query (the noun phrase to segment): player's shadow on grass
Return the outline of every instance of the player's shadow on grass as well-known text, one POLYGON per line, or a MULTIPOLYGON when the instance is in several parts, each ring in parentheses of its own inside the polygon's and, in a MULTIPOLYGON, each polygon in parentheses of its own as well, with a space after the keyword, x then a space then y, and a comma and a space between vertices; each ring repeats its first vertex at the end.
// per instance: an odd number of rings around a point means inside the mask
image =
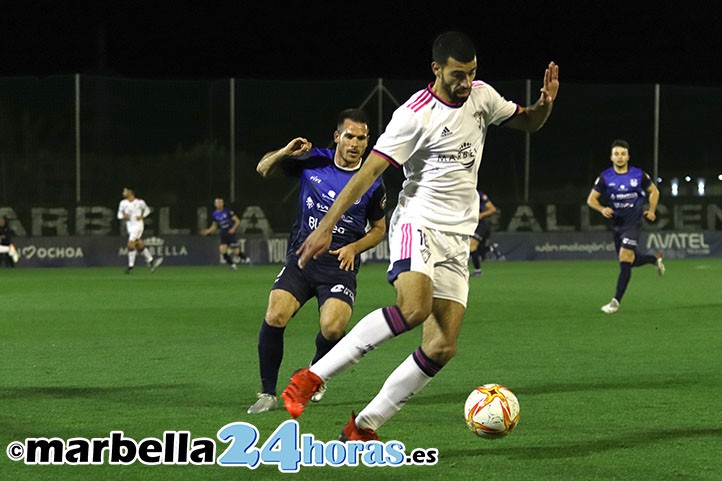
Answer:
MULTIPOLYGON (((666 378, 653 380, 646 379, 594 382, 542 383, 535 385, 513 385, 507 386, 521 399, 526 396, 579 392, 610 391, 647 389, 677 389, 681 385, 690 386, 689 380, 681 378, 666 378)), ((411 402, 418 405, 450 404, 457 404, 459 399, 465 400, 471 391, 471 387, 469 390, 447 391, 437 394, 426 395, 420 392, 411 402)))
POLYGON ((722 438, 722 427, 712 428, 691 428, 682 427, 673 429, 642 431, 627 435, 617 436, 613 438, 592 440, 586 443, 580 442, 550 446, 510 447, 505 448, 500 445, 486 444, 482 450, 478 447, 466 449, 444 450, 439 453, 440 461, 444 462, 454 458, 472 457, 477 458, 483 452, 483 456, 498 456, 522 459, 558 459, 584 457, 607 451, 619 449, 627 449, 657 443, 667 443, 683 439, 694 439, 706 437, 715 438, 722 438))

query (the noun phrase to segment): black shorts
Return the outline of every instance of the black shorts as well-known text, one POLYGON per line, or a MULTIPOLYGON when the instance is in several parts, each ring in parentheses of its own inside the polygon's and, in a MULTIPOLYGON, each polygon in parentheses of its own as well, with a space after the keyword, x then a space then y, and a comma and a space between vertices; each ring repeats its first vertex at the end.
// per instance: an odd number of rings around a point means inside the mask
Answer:
POLYGON ((237 247, 238 245, 238 241, 236 236, 235 233, 224 232, 220 232, 220 244, 223 245, 228 245, 232 247, 237 247))
POLYGON ((637 245, 641 234, 641 223, 636 223, 632 224, 625 224, 613 227, 613 233, 615 248, 618 253, 622 247, 636 252, 637 245))
POLYGON ((341 299, 353 309, 357 284, 355 271, 346 271, 339 268, 337 263, 313 261, 309 262, 304 269, 298 267, 298 257, 294 254, 288 254, 284 266, 274 282, 272 289, 279 289, 287 291, 293 295, 302 306, 312 297, 316 297, 319 309, 329 298, 341 299))
POLYGON ((483 242, 489 238, 491 233, 491 228, 488 222, 482 219, 478 224, 474 234, 471 236, 480 242, 483 242))

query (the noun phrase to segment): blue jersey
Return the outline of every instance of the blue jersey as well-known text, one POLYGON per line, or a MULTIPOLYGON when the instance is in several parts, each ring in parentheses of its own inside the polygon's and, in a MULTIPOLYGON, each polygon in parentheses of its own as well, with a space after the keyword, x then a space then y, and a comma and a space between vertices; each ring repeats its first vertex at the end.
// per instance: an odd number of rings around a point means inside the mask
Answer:
POLYGON ((609 207, 613 209, 614 214, 613 225, 620 225, 640 223, 643 215, 644 197, 646 197, 646 191, 652 183, 648 174, 636 167, 629 167, 626 173, 617 173, 612 167, 602 172, 595 182, 593 189, 601 194, 609 207))
MULTIPOLYGON (((345 170, 338 167, 333 161, 335 150, 314 148, 304 157, 290 160, 291 164, 286 166, 287 173, 300 176, 297 218, 292 229, 289 245, 289 253, 296 251, 328 211, 337 196, 343 189, 357 170, 345 170)), ((380 178, 375 180, 369 190, 343 214, 333 230, 330 249, 334 250, 354 242, 365 236, 368 221, 377 221, 385 216, 385 204, 386 192, 383 182, 380 178)), ((338 265, 337 257, 327 254, 317 259, 322 262, 338 265)), ((355 265, 360 265, 357 258, 355 265)))
POLYGON ((213 211, 213 219, 221 233, 228 233, 229 229, 234 225, 234 220, 235 214, 231 209, 225 208, 219 211, 217 209, 213 211))
POLYGON ((478 189, 479 197, 479 212, 485 211, 486 205, 489 201, 489 197, 482 191, 478 189))
MULTIPOLYGON (((482 190, 478 190, 479 196, 479 213, 483 212, 486 208, 486 204, 489 202, 489 198, 482 190)), ((488 222, 486 217, 482 219, 479 219, 479 223, 484 223, 488 222)))

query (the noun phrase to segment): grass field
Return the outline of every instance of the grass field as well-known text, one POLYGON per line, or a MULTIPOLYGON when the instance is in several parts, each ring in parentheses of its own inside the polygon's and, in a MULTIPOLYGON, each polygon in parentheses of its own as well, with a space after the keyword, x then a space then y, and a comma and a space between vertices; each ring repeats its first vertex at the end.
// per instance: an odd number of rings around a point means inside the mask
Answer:
MULTIPOLYGON (((669 260, 667 275, 660 279, 652 267, 636 268, 620 312, 609 317, 598 309, 612 297, 618 265, 613 261, 487 263, 483 277, 471 279, 470 301, 457 357, 380 432, 383 440, 402 440, 408 452, 416 448, 439 448, 439 461, 435 466, 375 467, 304 467, 296 474, 281 474, 275 466, 263 465, 252 471, 242 467, 113 465, 89 466, 35 466, 11 461, 4 451, 12 441, 38 438, 108 437, 111 430, 121 430, 132 439, 161 438, 166 430, 190 431, 193 437, 215 438, 219 454, 227 447, 215 435, 222 426, 239 420, 254 424, 260 432, 261 442, 288 417, 283 409, 255 417, 245 413, 259 387, 256 346, 269 288, 280 266, 256 266, 231 272, 222 267, 163 267, 153 275, 143 268, 127 277, 121 267, 76 269, 0 269, 0 350, 2 357, 0 384, 0 480, 253 480, 276 479, 313 480, 572 480, 697 481, 722 479, 722 259, 669 260), (475 386, 490 382, 505 384, 517 394, 521 405, 521 421, 510 437, 493 441, 476 438, 466 429, 462 417, 464 399, 475 386)), ((377 391, 387 374, 419 345, 418 330, 388 342, 331 382, 325 401, 310 406, 299 420, 301 433, 313 433, 319 441, 336 439, 352 408, 358 411, 377 391)), ((308 363, 318 327, 315 303, 306 305, 287 328, 281 390, 293 370, 308 363)), ((384 265, 363 266, 353 323, 373 308, 394 302, 394 290, 385 282, 384 265)))

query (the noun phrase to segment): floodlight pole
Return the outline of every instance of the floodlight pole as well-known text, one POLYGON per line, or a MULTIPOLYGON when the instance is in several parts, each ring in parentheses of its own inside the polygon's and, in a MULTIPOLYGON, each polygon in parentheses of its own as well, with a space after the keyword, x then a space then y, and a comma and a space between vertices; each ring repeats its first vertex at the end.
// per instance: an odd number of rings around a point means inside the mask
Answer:
POLYGON ((231 203, 235 202, 235 126, 235 78, 230 78, 230 97, 229 106, 230 110, 229 114, 230 120, 230 147, 229 145, 230 153, 230 174, 229 199, 231 203))
POLYGON ((383 82, 383 78, 377 78, 377 86, 375 90, 378 92, 377 99, 377 122, 378 134, 377 139, 379 135, 380 136, 383 131, 382 122, 383 124, 383 97, 382 93, 384 89, 383 82))
MULTIPOLYGON (((530 153, 531 135, 528 131, 525 134, 525 151, 524 174, 524 202, 527 203, 529 202, 529 194, 530 160, 530 153)), ((531 80, 527 78, 526 83, 526 105, 531 105, 531 80)))
POLYGON ((81 201, 81 158, 80 127, 80 74, 76 72, 75 77, 75 154, 75 200, 78 205, 81 201))
POLYGON ((660 115, 660 84, 655 84, 654 93, 654 134, 653 157, 653 181, 656 182, 659 177, 659 137, 660 115))

